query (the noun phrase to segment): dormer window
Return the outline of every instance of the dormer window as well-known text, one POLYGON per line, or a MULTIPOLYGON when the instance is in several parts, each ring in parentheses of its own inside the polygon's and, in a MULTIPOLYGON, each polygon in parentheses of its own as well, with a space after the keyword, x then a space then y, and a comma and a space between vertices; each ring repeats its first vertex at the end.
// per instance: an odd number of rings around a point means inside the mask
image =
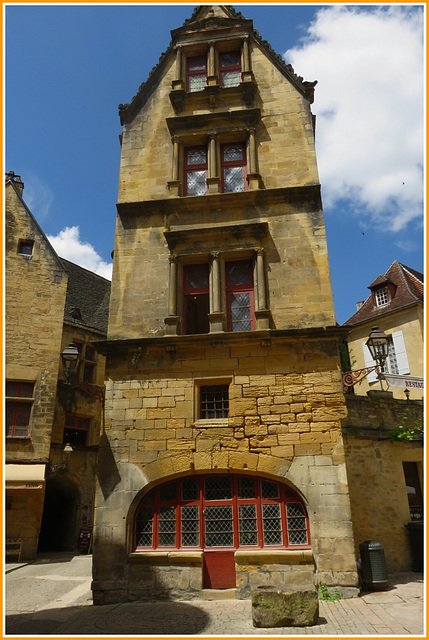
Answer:
POLYGON ((390 302, 390 295, 388 287, 387 286, 382 288, 375 291, 375 296, 376 306, 378 307, 382 307, 386 305, 390 302))
POLYGON ((188 57, 186 61, 186 86, 188 92, 194 92, 201 91, 206 87, 207 69, 207 59, 205 55, 203 56, 188 57))
POLYGON ((233 51, 235 52, 222 53, 220 56, 220 78, 222 87, 234 87, 239 85, 241 80, 241 56, 239 51, 233 51))

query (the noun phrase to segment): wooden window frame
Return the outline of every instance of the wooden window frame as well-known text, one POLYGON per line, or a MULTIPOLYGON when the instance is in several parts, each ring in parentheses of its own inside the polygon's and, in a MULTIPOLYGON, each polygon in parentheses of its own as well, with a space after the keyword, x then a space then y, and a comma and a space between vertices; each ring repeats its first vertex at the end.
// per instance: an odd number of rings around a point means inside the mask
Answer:
POLYGON ((142 498, 138 505, 134 516, 133 527, 133 550, 138 551, 154 551, 210 549, 239 550, 262 550, 289 549, 298 550, 311 548, 310 532, 308 514, 304 503, 294 491, 281 483, 256 476, 243 476, 232 474, 221 474, 231 479, 232 498, 208 500, 205 495, 205 478, 214 478, 213 473, 196 476, 188 476, 164 483, 153 488, 142 498), (205 522, 204 511, 207 506, 232 506, 233 536, 233 546, 206 546, 204 538, 205 534, 204 527, 205 522), (268 504, 280 504, 280 516, 282 544, 264 544, 264 524, 262 512, 262 506, 268 504), (239 509, 240 505, 256 505, 257 544, 240 545, 239 509), (199 516, 198 545, 181 545, 182 523, 182 506, 199 506, 199 516), (302 511, 302 516, 297 516, 305 519, 305 531, 307 540, 306 544, 296 544, 290 543, 290 530, 287 514, 287 504, 300 504, 302 511), (174 545, 159 545, 159 516, 161 508, 174 509, 175 531, 169 532, 174 534, 174 545), (138 532, 136 531, 138 515, 140 508, 152 508, 152 529, 151 533, 152 545, 137 546, 137 540, 138 532), (254 482, 254 497, 248 498, 238 498, 238 482, 239 478, 251 478, 254 482), (183 482, 191 478, 197 478, 198 498, 189 500, 182 497, 182 488, 183 482), (275 484, 278 488, 278 498, 262 498, 262 485, 263 481, 275 484), (161 489, 171 483, 176 483, 175 500, 160 500, 160 493, 161 489))
MULTIPOLYGON (((188 197, 188 179, 187 181, 188 174, 199 171, 204 171, 206 177, 205 196, 207 193, 207 187, 208 165, 208 149, 207 145, 195 145, 193 146, 188 146, 184 148, 183 159, 183 169, 184 173, 183 190, 183 195, 188 197), (188 164, 187 159, 187 155, 189 151, 204 150, 206 158, 205 163, 195 164, 188 164)), ((192 193, 191 196, 195 197, 192 193)), ((197 195, 203 195, 202 193, 197 195)))
MULTIPOLYGON (((188 320, 187 305, 188 298, 192 296, 206 295, 209 301, 210 297, 210 285, 209 264, 204 262, 196 264, 187 264, 183 266, 183 323, 182 327, 184 335, 188 335, 189 324, 188 320), (192 268, 206 266, 207 268, 207 286, 203 287, 189 287, 187 284, 187 274, 192 268)), ((209 332, 208 315, 207 316, 207 333, 209 332)), ((208 313, 209 311, 209 302, 208 303, 208 313)))
MULTIPOLYGON (((225 192, 225 169, 242 167, 243 188, 240 192, 248 190, 247 177, 247 167, 246 144, 243 142, 226 142, 220 145, 221 173, 221 189, 224 194, 225 192), (224 152, 225 148, 231 146, 241 146, 242 150, 242 160, 225 161, 224 156, 224 152)), ((233 190, 227 193, 235 193, 233 190)))
POLYGON ((32 412, 34 401, 35 382, 19 380, 6 380, 6 398, 6 438, 13 438, 28 437, 29 435, 32 412), (18 412, 24 407, 27 407, 28 413, 26 423, 26 434, 16 434, 18 412), (17 384, 17 395, 8 395, 8 384, 17 384), (22 388, 20 387, 23 385, 31 385, 31 389, 32 395, 21 395, 22 388), (8 424, 8 417, 13 413, 12 423, 8 424), (8 433, 9 428, 12 430, 8 433))
POLYGON ((197 91, 190 91, 190 79, 194 77, 200 76, 204 76, 205 80, 205 87, 207 83, 208 66, 207 63, 207 55, 205 54, 195 56, 188 56, 186 59, 186 91, 189 93, 197 93, 197 91), (192 64, 192 62, 198 60, 204 61, 204 69, 191 70, 190 68, 192 64))
MULTIPOLYGON (((224 74, 237 71, 239 72, 239 80, 238 84, 240 84, 242 80, 241 75, 242 71, 241 58, 241 53, 239 50, 233 51, 221 52, 219 55, 219 66, 220 84, 223 88, 225 86, 223 80, 224 74), (233 54, 238 54, 238 64, 225 67, 222 66, 222 62, 224 57, 233 54)), ((237 85, 230 85, 233 86, 239 86, 237 85)))
POLYGON ((231 296, 237 293, 249 293, 251 331, 256 330, 255 305, 254 287, 253 266, 253 262, 252 258, 247 260, 239 260, 229 261, 225 263, 225 278, 226 286, 227 308, 227 331, 233 331, 232 327, 231 306, 231 296), (249 283, 243 284, 231 284, 229 281, 229 266, 240 263, 247 263, 249 271, 249 283))
POLYGON ((68 444, 80 446, 88 446, 90 426, 91 426, 91 418, 84 416, 79 416, 72 414, 66 414, 64 419, 63 438, 63 444, 68 444), (69 430, 73 430, 86 433, 85 442, 81 443, 73 442, 73 439, 67 438, 65 435, 65 429, 69 430), (66 424, 67 420, 72 420, 76 423, 73 425, 66 424), (80 426, 82 421, 86 422, 88 426, 80 426))

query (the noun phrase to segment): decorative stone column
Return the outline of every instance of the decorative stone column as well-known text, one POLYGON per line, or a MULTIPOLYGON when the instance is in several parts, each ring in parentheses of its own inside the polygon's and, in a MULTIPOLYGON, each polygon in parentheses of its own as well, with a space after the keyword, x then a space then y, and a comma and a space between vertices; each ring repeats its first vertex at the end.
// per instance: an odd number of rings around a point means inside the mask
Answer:
POLYGON ((255 128, 248 129, 248 172, 247 177, 249 190, 256 189, 260 188, 260 176, 257 170, 256 140, 255 135, 255 128))
POLYGON ((270 321, 271 313, 267 306, 266 293, 264 259, 264 249, 260 247, 256 249, 256 274, 257 296, 257 309, 255 310, 255 314, 257 329, 270 329, 270 321))
POLYGON ((242 72, 242 82, 248 82, 254 80, 252 71, 251 70, 251 59, 250 54, 249 41, 248 37, 244 37, 242 41, 242 61, 243 65, 242 72))
POLYGON ((179 157, 180 145, 179 140, 177 136, 173 136, 172 139, 173 147, 172 170, 172 180, 168 182, 168 188, 171 196, 180 196, 180 190, 181 182, 179 178, 179 157))
POLYGON ((223 324, 224 314, 221 310, 221 295, 220 272, 220 255, 218 251, 215 251, 210 254, 211 261, 210 266, 210 273, 211 277, 210 280, 211 286, 209 322, 210 329, 210 333, 223 331, 223 324))
POLYGON ((207 79, 207 86, 214 86, 219 84, 218 77, 216 70, 216 52, 215 45, 212 40, 209 44, 208 58, 207 79))
POLYGON ((208 170, 207 185, 209 194, 216 193, 220 193, 220 178, 218 174, 217 167, 216 157, 217 145, 217 137, 215 132, 209 133, 208 154, 208 170))
POLYGON ((168 317, 164 319, 166 327, 166 335, 177 335, 177 329, 180 319, 180 318, 177 314, 177 258, 175 254, 169 254, 169 279, 168 302, 168 317))

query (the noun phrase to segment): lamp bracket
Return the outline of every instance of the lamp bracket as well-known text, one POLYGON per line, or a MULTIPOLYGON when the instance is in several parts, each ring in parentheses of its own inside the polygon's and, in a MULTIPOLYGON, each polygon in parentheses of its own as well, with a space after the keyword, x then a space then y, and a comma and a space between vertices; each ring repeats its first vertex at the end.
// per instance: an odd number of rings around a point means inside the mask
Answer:
POLYGON ((346 389, 355 385, 362 380, 373 371, 377 371, 379 374, 380 365, 378 364, 371 367, 364 368, 362 369, 345 372, 342 377, 343 384, 346 389))

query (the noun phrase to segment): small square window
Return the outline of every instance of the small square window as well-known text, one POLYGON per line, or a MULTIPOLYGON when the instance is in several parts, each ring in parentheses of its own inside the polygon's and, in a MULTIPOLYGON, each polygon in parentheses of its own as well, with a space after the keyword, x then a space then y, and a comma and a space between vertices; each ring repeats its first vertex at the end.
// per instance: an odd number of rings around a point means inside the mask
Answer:
POLYGON ((381 307, 386 305, 390 302, 390 298, 389 291, 387 287, 385 287, 376 291, 375 290, 375 295, 376 303, 377 307, 381 307))
POLYGON ((228 392, 229 388, 227 384, 219 385, 200 386, 200 419, 214 419, 227 418, 229 409, 229 396, 228 392))
POLYGON ((20 240, 18 244, 18 254, 28 256, 32 256, 33 253, 34 241, 30 240, 20 240))

